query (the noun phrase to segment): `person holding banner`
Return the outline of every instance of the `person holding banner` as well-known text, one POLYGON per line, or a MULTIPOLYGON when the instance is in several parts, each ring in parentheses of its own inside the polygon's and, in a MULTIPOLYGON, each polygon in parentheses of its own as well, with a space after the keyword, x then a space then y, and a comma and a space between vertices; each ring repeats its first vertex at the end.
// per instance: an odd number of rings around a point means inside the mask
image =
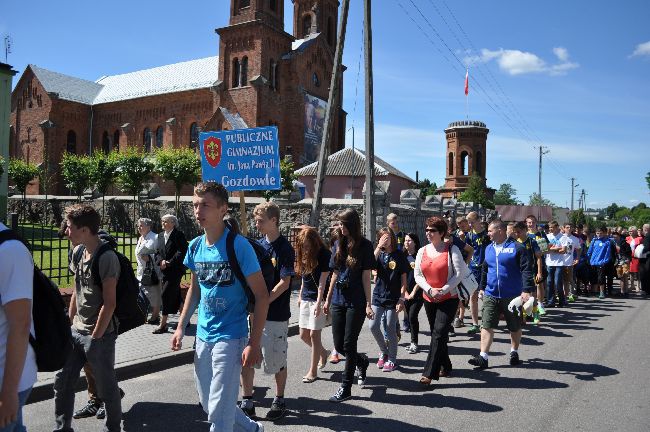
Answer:
POLYGON ((235 256, 247 283, 255 298, 255 307, 249 335, 247 323, 248 314, 247 310, 248 298, 244 286, 232 269, 227 250, 228 229, 223 220, 228 210, 228 192, 222 185, 215 182, 204 182, 197 185, 194 190, 193 203, 194 214, 198 223, 206 233, 192 240, 184 263, 192 272, 191 283, 178 324, 171 340, 171 350, 176 351, 181 349, 186 326, 195 310, 199 305, 194 363, 196 385, 201 404, 211 424, 210 431, 215 432, 249 431, 253 432, 264 431, 263 425, 248 418, 236 404, 239 390, 239 376, 242 367, 250 367, 260 362, 261 358, 260 342, 268 308, 268 294, 257 257, 253 248, 244 237, 237 235, 234 240, 235 256))
POLYGON ((324 312, 332 317, 332 333, 336 350, 346 356, 345 370, 340 388, 329 400, 333 402, 341 402, 352 398, 351 391, 355 370, 358 372, 358 384, 364 387, 369 363, 367 356, 357 352, 358 339, 366 317, 374 320, 374 312, 371 306, 371 271, 376 266, 372 243, 361 236, 361 223, 359 215, 354 209, 347 209, 338 214, 338 224, 341 234, 336 246, 336 252, 329 263, 333 273, 324 312))

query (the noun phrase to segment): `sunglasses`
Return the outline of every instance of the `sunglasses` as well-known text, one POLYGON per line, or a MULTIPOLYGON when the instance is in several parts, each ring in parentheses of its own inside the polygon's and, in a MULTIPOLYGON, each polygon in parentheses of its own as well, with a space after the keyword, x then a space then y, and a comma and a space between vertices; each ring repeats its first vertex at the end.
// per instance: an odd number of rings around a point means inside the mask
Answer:
POLYGON ((440 232, 436 229, 431 228, 427 228, 424 230, 428 233, 435 233, 440 232))

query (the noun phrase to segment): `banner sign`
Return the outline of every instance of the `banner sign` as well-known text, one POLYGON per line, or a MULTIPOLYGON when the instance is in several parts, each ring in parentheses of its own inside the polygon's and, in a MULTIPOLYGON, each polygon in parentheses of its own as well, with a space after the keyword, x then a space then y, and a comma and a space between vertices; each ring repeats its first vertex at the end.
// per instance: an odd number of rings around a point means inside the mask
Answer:
POLYGON ((277 190, 281 189, 280 163, 277 127, 272 126, 258 128, 234 130, 227 130, 215 132, 201 132, 199 138, 203 181, 215 181, 224 185, 228 191, 277 190))
POLYGON ((305 113, 304 144, 304 152, 301 159, 301 164, 310 164, 318 159, 324 130, 324 123, 327 106, 327 102, 314 96, 304 93, 305 113))

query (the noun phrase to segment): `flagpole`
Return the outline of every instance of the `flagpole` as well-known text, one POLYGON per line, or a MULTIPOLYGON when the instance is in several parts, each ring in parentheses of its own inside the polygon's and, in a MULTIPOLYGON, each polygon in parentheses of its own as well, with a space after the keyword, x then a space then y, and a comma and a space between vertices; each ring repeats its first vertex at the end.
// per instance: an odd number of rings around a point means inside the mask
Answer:
POLYGON ((464 92, 465 90, 466 102, 466 119, 469 120, 469 106, 468 102, 469 94, 469 88, 468 67, 466 70, 465 85, 464 92))

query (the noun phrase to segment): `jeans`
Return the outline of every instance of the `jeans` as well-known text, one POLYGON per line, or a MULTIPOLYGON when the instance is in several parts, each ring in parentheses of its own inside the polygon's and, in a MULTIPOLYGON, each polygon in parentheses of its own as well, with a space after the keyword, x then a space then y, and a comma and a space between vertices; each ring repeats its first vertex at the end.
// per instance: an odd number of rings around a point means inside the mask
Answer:
POLYGON ((418 316, 421 309, 423 305, 423 300, 407 300, 405 304, 411 331, 411 342, 418 346, 419 332, 419 320, 418 316))
POLYGON ((458 309, 459 299, 452 298, 443 302, 439 303, 424 302, 425 311, 429 322, 431 333, 431 337, 430 348, 425 365, 423 376, 434 380, 438 380, 441 367, 447 372, 451 371, 452 367, 448 351, 449 329, 458 309))
POLYGON ((369 320, 369 328, 378 345, 382 355, 387 356, 390 361, 396 363, 398 344, 397 338, 396 325, 398 318, 397 313, 395 308, 387 308, 373 305, 372 308, 375 315, 374 320, 369 320), (382 321, 385 321, 385 336, 381 329, 381 325, 382 321))
POLYGON ((555 295, 556 291, 561 304, 565 302, 565 299, 563 287, 563 266, 548 266, 547 289, 547 303, 551 304, 555 304, 555 295))
POLYGON ((2 428, 0 428, 0 432, 26 432, 27 430, 23 424, 22 417, 22 409, 25 404, 28 397, 32 389, 31 387, 28 389, 18 393, 19 404, 18 405, 17 420, 9 424, 2 428))
POLYGON ((211 424, 210 431, 228 432, 239 431, 248 431, 253 432, 258 430, 258 424, 247 417, 237 405, 237 399, 239 390, 241 367, 241 355, 248 342, 247 338, 223 340, 218 342, 204 342, 196 337, 196 349, 194 358, 196 387, 202 407, 208 415, 208 420, 211 424))
POLYGON ((364 306, 354 307, 350 307, 339 305, 333 305, 331 310, 332 316, 332 332, 335 349, 346 356, 344 376, 343 375, 342 386, 349 389, 352 385, 357 364, 366 361, 357 351, 357 344, 359 335, 366 317, 364 306))
POLYGON ((91 335, 82 335, 73 328, 72 333, 73 349, 62 370, 56 373, 54 384, 55 422, 54 432, 72 432, 73 430, 71 426, 75 396, 75 386, 82 368, 87 361, 90 365, 95 377, 98 397, 105 403, 106 415, 103 432, 121 432, 121 425, 122 415, 120 394, 114 368, 115 360, 115 345, 117 336, 115 332, 108 333, 99 339, 92 339, 91 335))

